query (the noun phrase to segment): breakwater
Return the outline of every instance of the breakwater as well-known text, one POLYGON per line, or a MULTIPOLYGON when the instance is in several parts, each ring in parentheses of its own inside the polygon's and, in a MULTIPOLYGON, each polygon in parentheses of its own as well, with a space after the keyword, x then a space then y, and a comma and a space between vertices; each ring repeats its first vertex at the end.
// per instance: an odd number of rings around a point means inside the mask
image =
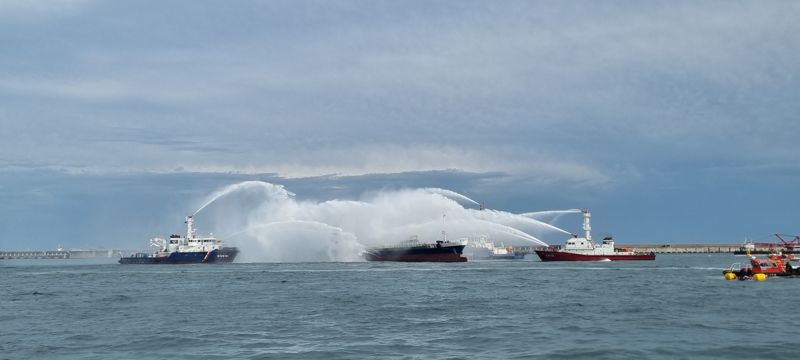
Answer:
POLYGON ((7 259, 9 260, 14 259, 78 259, 101 258, 106 258, 121 257, 123 253, 123 250, 110 249, 102 249, 100 250, 94 249, 92 250, 34 250, 12 251, 0 251, 0 260, 7 259))
POLYGON ((629 245, 617 244, 619 248, 629 248, 636 251, 662 253, 666 254, 675 253, 673 254, 688 253, 732 253, 739 250, 741 248, 741 244, 633 244, 629 245))
MULTIPOLYGON (((733 253, 740 250, 742 244, 621 244, 617 243, 617 248, 622 248, 642 252, 651 252, 667 254, 716 253, 733 253)), ((514 253, 534 254, 534 250, 539 247, 534 246, 514 246, 514 253)), ((762 250, 758 246, 755 250, 762 250)), ((769 250, 766 246, 763 250, 769 250)))

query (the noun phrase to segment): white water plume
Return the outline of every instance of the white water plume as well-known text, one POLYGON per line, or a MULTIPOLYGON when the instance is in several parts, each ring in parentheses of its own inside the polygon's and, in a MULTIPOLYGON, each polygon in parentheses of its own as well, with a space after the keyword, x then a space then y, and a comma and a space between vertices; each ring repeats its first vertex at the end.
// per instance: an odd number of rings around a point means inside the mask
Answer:
POLYGON ((485 221, 481 221, 481 223, 489 225, 498 229, 502 233, 525 240, 532 242, 536 245, 543 246, 548 246, 548 244, 541 240, 518 229, 508 226, 496 223, 485 221))
MULTIPOLYGON (((288 220, 258 225, 242 232, 255 241, 244 246, 241 259, 246 262, 251 261, 286 262, 355 261, 361 260, 361 254, 364 250, 363 246, 357 242, 355 235, 344 231, 340 228, 316 221, 288 220)), ((231 236, 234 240, 237 236, 231 236)))
POLYGON ((221 238, 242 249, 240 258, 245 261, 362 261, 361 254, 369 246, 393 245, 416 234, 423 243, 440 239, 442 230, 446 230, 450 240, 487 234, 495 241, 507 243, 547 245, 536 237, 542 235, 563 232, 562 230, 526 217, 494 210, 488 212, 465 208, 456 201, 469 198, 456 196, 443 189, 433 192, 428 189, 406 189, 373 193, 358 200, 299 201, 280 185, 251 181, 225 187, 209 196, 198 211, 204 210, 197 222, 222 234, 232 234, 221 238), (258 191, 258 196, 252 196, 252 191, 258 191))
POLYGON ((466 196, 450 190, 438 188, 424 188, 424 190, 431 193, 438 194, 444 196, 448 198, 460 200, 465 201, 471 203, 475 205, 480 205, 479 203, 466 196))
POLYGON ((283 186, 260 181, 246 181, 240 183, 227 186, 209 195, 203 203, 193 214, 196 214, 218 199, 231 193, 240 191, 253 189, 260 190, 266 197, 278 197, 287 199, 295 196, 295 194, 286 190, 283 186))
POLYGON ((518 229, 538 232, 543 230, 548 231, 553 231, 568 235, 572 234, 571 233, 558 227, 542 221, 522 215, 503 211, 486 209, 482 211, 476 211, 476 217, 490 222, 502 224, 518 229))
POLYGON ((524 244, 532 243, 539 246, 547 246, 546 243, 535 237, 518 229, 502 224, 480 219, 465 217, 467 218, 451 219, 411 224, 406 224, 391 229, 387 229, 384 233, 395 235, 394 237, 400 237, 404 234, 412 233, 428 243, 442 238, 441 232, 445 231, 447 235, 447 239, 451 241, 457 241, 461 239, 473 237, 477 235, 486 235, 493 239, 506 239, 508 242, 521 243, 518 241, 509 240, 509 238, 522 239, 524 244))
POLYGON ((567 214, 580 213, 583 211, 579 209, 570 209, 566 210, 554 210, 531 212, 523 213, 518 215, 542 221, 546 220, 550 223, 557 221, 560 217, 567 214))

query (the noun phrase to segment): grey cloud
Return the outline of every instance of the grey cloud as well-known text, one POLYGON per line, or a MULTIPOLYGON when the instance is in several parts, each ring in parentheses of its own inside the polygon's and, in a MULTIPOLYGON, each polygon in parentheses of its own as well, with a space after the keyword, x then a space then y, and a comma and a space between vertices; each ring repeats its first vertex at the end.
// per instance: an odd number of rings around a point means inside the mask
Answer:
MULTIPOLYGON (((47 117, 39 126, 44 133, 53 127, 67 145, 124 150, 109 143, 131 142, 130 153, 115 159, 58 148, 62 161, 88 160, 85 165, 113 167, 115 161, 138 164, 137 168, 186 166, 187 159, 224 171, 243 171, 294 164, 318 165, 320 174, 353 167, 349 153, 388 147, 429 148, 441 145, 485 154, 499 164, 497 171, 506 171, 507 148, 517 149, 517 154, 592 168, 608 168, 618 164, 631 170, 686 157, 713 159, 724 157, 745 163, 796 160, 790 135, 798 127, 789 114, 797 111, 797 22, 798 5, 788 3, 657 2, 648 4, 580 2, 567 7, 535 2, 381 3, 335 2, 245 2, 218 10, 213 3, 175 3, 154 5, 144 11, 132 12, 128 3, 91 3, 46 26, 9 28, 0 38, 16 42, 17 59, 2 61, 16 71, 14 77, 0 77, 4 92, 25 104, 0 113, 0 121, 12 123, 47 117), (129 124, 156 129, 164 135, 119 134, 112 128, 129 124), (43 59, 35 53, 42 39, 52 39, 64 29, 65 42, 52 42, 43 59), (36 108, 45 102, 50 111, 36 108), (190 152, 208 155, 191 157, 190 152)), ((10 142, 8 156, 52 157, 46 145, 27 138, 0 134, 0 139, 10 142)), ((423 169, 450 167, 452 163, 430 156, 423 169)), ((403 160, 383 158, 384 163, 403 160)))

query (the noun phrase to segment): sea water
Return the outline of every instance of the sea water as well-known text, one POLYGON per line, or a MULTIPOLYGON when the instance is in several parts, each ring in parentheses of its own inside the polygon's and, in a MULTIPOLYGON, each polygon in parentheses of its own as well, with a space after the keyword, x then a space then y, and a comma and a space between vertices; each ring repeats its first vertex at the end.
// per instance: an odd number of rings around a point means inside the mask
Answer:
POLYGON ((704 255, 659 255, 656 261, 604 262, 475 261, 466 263, 267 263, 212 265, 129 265, 107 264, 80 265, 66 261, 32 263, 0 261, 0 359, 623 359, 717 359, 792 358, 798 355, 796 299, 800 298, 800 279, 771 278, 764 282, 723 280, 721 269, 746 258, 725 254, 704 255))

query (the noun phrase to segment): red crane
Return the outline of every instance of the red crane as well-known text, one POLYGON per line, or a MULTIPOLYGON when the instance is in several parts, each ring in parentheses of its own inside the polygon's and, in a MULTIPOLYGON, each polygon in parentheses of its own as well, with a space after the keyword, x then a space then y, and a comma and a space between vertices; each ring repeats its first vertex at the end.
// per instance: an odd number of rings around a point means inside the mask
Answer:
POLYGON ((790 250, 800 249, 800 236, 794 236, 794 238, 793 239, 788 241, 783 238, 783 236, 793 236, 791 235, 779 234, 775 234, 775 235, 783 244, 786 249, 792 249, 790 250))

